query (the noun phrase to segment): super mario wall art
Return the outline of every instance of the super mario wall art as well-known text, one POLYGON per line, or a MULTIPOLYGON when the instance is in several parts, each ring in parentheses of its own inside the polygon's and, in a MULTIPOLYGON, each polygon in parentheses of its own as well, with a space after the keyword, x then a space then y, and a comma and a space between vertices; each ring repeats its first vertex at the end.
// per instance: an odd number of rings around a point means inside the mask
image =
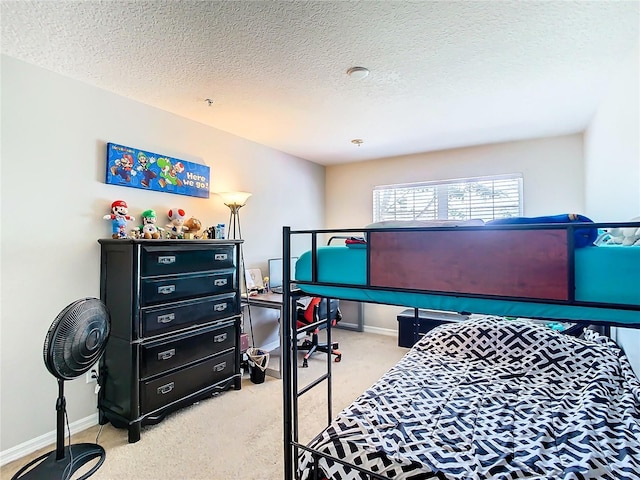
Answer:
POLYGON ((116 185, 204 198, 209 198, 210 167, 203 165, 159 154, 112 143, 107 143, 106 183, 116 185))

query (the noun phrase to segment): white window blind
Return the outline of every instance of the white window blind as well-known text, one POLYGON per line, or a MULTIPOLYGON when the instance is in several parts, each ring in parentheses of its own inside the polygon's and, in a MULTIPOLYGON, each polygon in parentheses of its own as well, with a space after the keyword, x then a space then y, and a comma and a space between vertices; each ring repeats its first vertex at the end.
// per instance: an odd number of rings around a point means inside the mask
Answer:
POLYGON ((497 176, 468 178, 442 181, 376 186, 373 192, 373 222, 392 220, 435 220, 450 219, 459 220, 480 219, 487 221, 499 218, 519 216, 523 215, 522 194, 522 174, 510 174, 497 176))

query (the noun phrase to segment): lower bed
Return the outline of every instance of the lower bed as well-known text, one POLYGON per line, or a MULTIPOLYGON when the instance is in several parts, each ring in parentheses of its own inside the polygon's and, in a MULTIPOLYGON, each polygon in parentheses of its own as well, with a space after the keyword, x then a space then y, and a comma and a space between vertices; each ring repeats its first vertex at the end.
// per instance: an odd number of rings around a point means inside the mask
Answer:
MULTIPOLYGON (((577 339, 522 320, 510 321, 495 317, 483 318, 437 327, 419 341, 400 362, 333 420, 329 427, 309 443, 312 449, 377 473, 387 478, 413 480, 434 478, 463 480, 535 478, 540 480, 575 479, 640 479, 640 385, 626 358, 612 341, 592 332, 590 339, 577 339)), ((320 458, 318 478, 341 479, 363 479, 367 476, 330 459, 320 458)), ((303 480, 312 478, 314 460, 309 452, 301 454, 300 473, 303 480)))

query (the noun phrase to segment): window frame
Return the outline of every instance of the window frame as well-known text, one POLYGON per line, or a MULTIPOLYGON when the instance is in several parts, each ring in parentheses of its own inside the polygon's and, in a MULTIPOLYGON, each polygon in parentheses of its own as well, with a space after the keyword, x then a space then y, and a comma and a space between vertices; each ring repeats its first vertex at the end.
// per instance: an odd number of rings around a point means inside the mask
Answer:
MULTIPOLYGON (((509 173, 496 175, 469 177, 450 179, 374 186, 372 194, 372 212, 373 222, 408 220, 463 220, 481 218, 486 221, 493 219, 518 216, 522 216, 524 211, 523 198, 523 173, 509 173), (460 214, 451 217, 451 213, 456 211, 450 200, 451 186, 464 190, 463 196, 474 196, 473 189, 477 190, 474 194, 482 196, 482 188, 486 191, 487 183, 491 184, 492 197, 484 204, 480 201, 469 198, 467 202, 469 214, 460 219, 460 214), (505 190, 515 189, 517 191, 506 199, 510 202, 518 201, 516 205, 500 202, 496 206, 496 182, 502 183, 501 187, 505 190), (400 192, 404 197, 414 189, 413 197, 410 202, 411 207, 399 214, 397 206, 402 202, 395 197, 400 192), (394 194, 394 199, 390 201, 394 209, 390 214, 382 215, 380 211, 384 208, 380 203, 385 201, 380 195, 385 192, 394 194), (475 215, 473 211, 491 211, 491 215, 475 215), (423 196, 422 202, 418 207, 415 197, 416 193, 423 196), (433 189, 433 193, 425 193, 424 189, 433 189), (500 215, 507 210, 510 215, 500 215), (434 200, 429 200, 430 195, 434 200), (428 214, 423 216, 424 211, 428 214)), ((458 211, 464 207, 465 199, 458 206, 458 211)))

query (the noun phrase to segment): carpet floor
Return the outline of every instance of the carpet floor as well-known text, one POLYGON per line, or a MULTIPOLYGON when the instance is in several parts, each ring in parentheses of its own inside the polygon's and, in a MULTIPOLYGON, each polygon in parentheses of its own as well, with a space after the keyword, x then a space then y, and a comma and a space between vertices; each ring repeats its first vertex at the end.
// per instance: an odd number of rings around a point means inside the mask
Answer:
MULTIPOLYGON (((245 372, 241 391, 230 390, 168 415, 161 423, 143 427, 140 441, 131 445, 127 441, 127 431, 113 428, 110 424, 105 425, 97 441, 106 449, 106 460, 97 472, 91 476, 91 480, 114 480, 118 479, 149 480, 177 479, 188 480, 277 480, 283 478, 283 436, 282 381, 268 376, 263 384, 254 384, 245 372)), ((333 333, 334 341, 338 341, 343 354, 341 363, 332 363, 333 385, 333 415, 335 415, 371 385, 406 353, 408 349, 397 347, 397 337, 335 329, 333 333)), ((327 398, 326 381, 301 397, 299 401, 299 422, 300 440, 306 443, 324 428, 328 421, 326 405, 327 398)), ((320 375, 326 370, 326 355, 318 352, 309 361, 309 368, 299 368, 300 389, 320 375)), ((52 446, 4 466, 0 471, 0 477, 7 480, 31 459, 56 447, 52 446)), ((100 427, 96 426, 72 436, 72 443, 95 442, 100 427)), ((86 468, 76 473, 73 478, 80 477, 86 468)))

